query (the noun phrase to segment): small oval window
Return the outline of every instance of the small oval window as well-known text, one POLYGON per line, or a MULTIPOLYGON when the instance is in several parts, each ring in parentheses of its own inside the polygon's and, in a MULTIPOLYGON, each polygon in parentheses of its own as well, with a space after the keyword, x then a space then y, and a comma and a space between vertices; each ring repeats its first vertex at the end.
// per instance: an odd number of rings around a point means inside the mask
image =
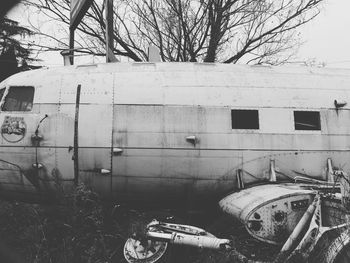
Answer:
POLYGON ((3 103, 2 110, 5 111, 31 111, 33 105, 34 91, 34 87, 28 86, 16 86, 14 87, 10 87, 8 93, 5 98, 4 105, 3 103))

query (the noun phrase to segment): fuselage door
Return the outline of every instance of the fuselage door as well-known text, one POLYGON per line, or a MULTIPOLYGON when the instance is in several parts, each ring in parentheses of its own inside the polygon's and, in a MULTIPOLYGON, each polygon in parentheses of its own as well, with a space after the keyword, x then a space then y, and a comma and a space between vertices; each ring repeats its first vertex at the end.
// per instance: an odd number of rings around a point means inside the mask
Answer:
POLYGON ((83 183, 90 186, 103 197, 109 198, 111 190, 111 174, 112 170, 111 165, 112 135, 113 109, 113 74, 104 72, 94 73, 96 72, 84 72, 90 68, 81 67, 79 74, 75 73, 62 80, 61 101, 67 104, 65 107, 75 107, 70 109, 70 113, 74 113, 74 132, 71 133, 71 138, 74 138, 74 152, 77 144, 79 150, 76 152, 75 161, 75 178, 77 183, 83 183))
POLYGON ((36 192, 39 185, 36 175, 32 173, 36 160, 35 148, 32 143, 32 136, 35 132, 37 120, 39 116, 33 108, 34 93, 35 89, 31 86, 11 86, 6 89, 0 89, 1 101, 1 111, 0 115, 1 135, 0 141, 1 145, 0 156, 0 178, 1 194, 13 196, 19 193, 36 192))

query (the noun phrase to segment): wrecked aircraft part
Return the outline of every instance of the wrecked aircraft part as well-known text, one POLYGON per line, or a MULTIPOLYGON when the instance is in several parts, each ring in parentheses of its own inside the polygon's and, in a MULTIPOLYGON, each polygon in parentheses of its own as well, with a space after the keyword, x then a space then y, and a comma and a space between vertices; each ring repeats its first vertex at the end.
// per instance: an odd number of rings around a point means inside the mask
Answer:
MULTIPOLYGON (((307 255, 311 262, 324 263, 341 263, 350 262, 350 234, 349 230, 350 224, 350 216, 348 207, 344 206, 344 201, 343 194, 338 193, 333 195, 323 195, 321 202, 322 215, 320 223, 318 240, 313 251, 308 255, 307 255)), ((337 180, 343 176, 347 179, 347 174, 342 171, 335 171, 335 179, 337 180)), ((343 182, 341 180, 341 187, 350 183, 347 182, 343 182)))
POLYGON ((203 248, 219 250, 226 250, 230 248, 230 241, 226 239, 219 239, 214 236, 210 235, 204 236, 192 235, 181 233, 162 233, 151 231, 147 231, 147 238, 154 240, 161 240, 177 245, 182 245, 200 248, 203 248))
POLYGON ((269 181, 272 182, 276 182, 277 180, 275 169, 275 160, 270 160, 270 166, 269 177, 269 181))
POLYGON ((349 220, 348 213, 341 204, 341 197, 339 193, 333 194, 325 194, 320 192, 316 196, 313 202, 303 216, 286 242, 273 263, 286 262, 286 259, 290 259, 297 255, 297 259, 302 259, 308 262, 327 263, 331 262, 336 263, 350 262, 350 249, 349 243, 344 237, 343 231, 347 231, 347 236, 348 234, 349 220), (290 256, 289 254, 294 247, 296 247, 290 256), (307 226, 308 227, 306 231, 303 229, 307 226), (303 236, 299 235, 304 232, 303 236), (299 244, 295 245, 297 241, 299 244))
POLYGON ((162 240, 168 242, 172 244, 190 246, 194 247, 221 250, 226 250, 231 248, 231 241, 227 239, 220 239, 216 237, 212 234, 200 228, 194 226, 178 224, 173 224, 160 222, 156 220, 154 220, 147 226, 148 230, 146 236, 151 239, 162 240))
POLYGON ((262 185, 249 188, 240 191, 229 195, 220 201, 219 205, 222 210, 240 220, 244 225, 250 235, 259 240, 272 244, 279 244, 288 238, 299 221, 302 217, 314 198, 315 192, 311 190, 303 189, 296 185, 288 184, 270 185, 262 185))
MULTIPOLYGON (((342 204, 342 195, 338 193, 331 194, 319 192, 315 197, 313 202, 305 213, 277 256, 273 263, 280 263, 285 262, 297 255, 297 258, 306 262, 329 263, 341 263, 350 262, 350 237, 349 229, 350 223, 349 218, 349 213, 342 204), (294 249, 293 253, 290 255, 291 250, 294 249), (299 235, 304 232, 303 236, 299 235), (305 226, 308 229, 305 231, 305 226), (300 243, 296 245, 297 241, 300 243)), ((335 171, 334 175, 338 176, 335 171)))
POLYGON ((323 258, 324 260, 318 262, 333 263, 348 263, 350 260, 350 236, 349 229, 345 229, 342 233, 329 244, 328 249, 326 249, 323 258))
POLYGON ((288 239, 283 246, 280 252, 274 261, 274 263, 277 263, 284 262, 287 257, 292 250, 293 246, 294 248, 298 239, 299 239, 302 232, 306 227, 310 219, 313 215, 317 204, 320 197, 317 195, 304 214, 294 229, 292 233, 288 239))
MULTIPOLYGON (((344 227, 336 227, 329 230, 321 233, 321 237, 317 239, 317 242, 313 249, 310 253, 302 251, 296 250, 294 254, 298 254, 299 258, 311 263, 346 263, 350 262, 350 248, 349 239, 350 239, 348 226, 344 227)), ((318 232, 314 236, 318 237, 318 232)))
POLYGON ((177 224, 168 223, 160 222, 156 220, 152 220, 147 226, 147 229, 160 229, 160 228, 169 232, 179 232, 187 234, 195 235, 199 235, 203 236, 207 235, 209 236, 213 236, 213 235, 200 228, 193 226, 177 224))
POLYGON ((332 161, 329 157, 327 160, 327 181, 331 183, 334 183, 334 172, 333 168, 332 161))
POLYGON ((240 169, 238 169, 236 173, 237 183, 238 190, 239 188, 240 190, 245 188, 244 183, 244 178, 243 171, 240 169))
POLYGON ((166 242, 149 240, 144 240, 143 242, 137 239, 129 238, 126 242, 124 246, 124 258, 130 263, 145 262, 149 263, 153 263, 159 260, 164 254, 166 252, 167 244, 166 242))
POLYGON ((340 190, 342 198, 342 203, 345 209, 350 210, 350 175, 342 171, 336 171, 335 174, 336 178, 338 178, 340 183, 340 190))
POLYGON ((165 223, 154 220, 147 226, 147 231, 145 237, 139 240, 136 238, 129 238, 126 242, 124 248, 124 257, 129 263, 156 262, 163 256, 166 251, 168 242, 169 244, 179 245, 219 250, 227 250, 231 248, 231 241, 227 239, 220 239, 200 228, 188 225, 172 224, 165 223))
POLYGON ((331 187, 339 187, 339 184, 334 182, 330 182, 314 179, 302 176, 295 176, 294 179, 295 183, 301 184, 305 184, 322 185, 324 187, 328 186, 331 187))

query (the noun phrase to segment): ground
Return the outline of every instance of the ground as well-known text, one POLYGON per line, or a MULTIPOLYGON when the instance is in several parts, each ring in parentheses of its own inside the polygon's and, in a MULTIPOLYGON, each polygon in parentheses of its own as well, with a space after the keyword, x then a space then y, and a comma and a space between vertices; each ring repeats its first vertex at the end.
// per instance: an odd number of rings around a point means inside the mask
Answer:
MULTIPOLYGON (((110 204, 106 205, 101 202, 96 194, 82 186, 77 191, 75 195, 66 200, 65 204, 61 205, 53 204, 49 205, 29 204, 12 201, 0 201, 0 250, 1 262, 11 262, 18 263, 23 262, 50 263, 85 262, 104 263, 125 262, 122 251, 126 239, 134 232, 142 232, 145 226, 156 216, 165 218, 169 211, 163 213, 159 211, 154 212, 134 210, 110 204)), ((251 238, 240 223, 229 217, 219 214, 211 217, 191 216, 191 222, 183 222, 187 220, 176 216, 171 220, 183 223, 197 224, 220 238, 228 238, 233 240, 234 249, 228 252, 201 250, 193 248, 170 246, 162 262, 180 263, 202 263, 246 262, 247 258, 254 260, 271 261, 279 251, 278 247, 264 244, 251 238)))

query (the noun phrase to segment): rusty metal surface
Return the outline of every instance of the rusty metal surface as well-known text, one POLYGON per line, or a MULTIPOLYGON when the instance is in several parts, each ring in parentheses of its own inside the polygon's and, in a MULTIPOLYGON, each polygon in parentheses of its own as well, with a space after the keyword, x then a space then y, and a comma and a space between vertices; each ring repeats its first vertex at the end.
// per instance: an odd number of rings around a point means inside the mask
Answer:
POLYGON ((241 171, 244 185, 268 180, 270 163, 274 159, 277 181, 284 180, 300 175, 323 179, 327 177, 326 162, 331 157, 334 166, 342 166, 350 159, 349 148, 350 117, 349 104, 335 112, 334 100, 350 101, 350 72, 346 70, 324 69, 313 69, 301 67, 255 67, 243 65, 231 65, 188 63, 110 63, 97 65, 75 66, 52 69, 45 69, 17 74, 1 83, 0 87, 30 85, 35 87, 33 111, 24 113, 12 112, 0 114, 0 122, 4 119, 6 114, 25 118, 28 137, 14 144, 1 141, 1 147, 10 146, 10 150, 0 156, 5 162, 21 151, 22 157, 14 158, 14 163, 20 165, 22 169, 28 170, 38 156, 47 170, 47 178, 53 179, 52 174, 60 174, 60 178, 71 179, 72 161, 72 124, 77 84, 82 85, 79 133, 82 177, 95 186, 96 190, 106 196, 144 199, 146 193, 160 197, 168 195, 174 198, 188 194, 218 198, 237 188, 236 178, 237 170, 241 171), (231 109, 259 109, 260 130, 231 130, 231 109), (320 111, 322 131, 294 131, 293 114, 294 109, 320 111), (32 143, 29 139, 39 121, 46 113, 49 117, 42 123, 40 131, 43 135, 37 157, 33 155, 32 143), (194 135, 198 141, 195 145, 185 139, 194 135), (113 148, 121 149, 118 153, 113 153, 113 148))
POLYGON ((219 205, 222 210, 240 220, 245 226, 248 232, 254 237, 265 242, 275 244, 279 244, 287 239, 312 201, 315 194, 314 191, 302 189, 295 185, 284 185, 268 184, 245 189, 227 196, 220 201, 219 205))

